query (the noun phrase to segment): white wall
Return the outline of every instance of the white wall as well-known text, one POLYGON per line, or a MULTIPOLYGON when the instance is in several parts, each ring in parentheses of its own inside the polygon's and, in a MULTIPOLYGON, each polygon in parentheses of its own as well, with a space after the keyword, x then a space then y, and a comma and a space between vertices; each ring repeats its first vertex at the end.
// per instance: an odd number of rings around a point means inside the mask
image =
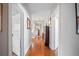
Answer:
POLYGON ((55 50, 55 13, 56 7, 54 11, 52 11, 51 16, 51 21, 52 25, 50 27, 50 34, 49 47, 53 50, 55 50))
POLYGON ((3 12, 2 23, 1 21, 2 25, 2 32, 0 32, 0 56, 7 56, 8 54, 8 4, 3 4, 3 12))
POLYGON ((26 16, 25 14, 24 20, 24 52, 25 54, 28 50, 31 44, 31 29, 27 29, 27 25, 26 21, 27 23, 27 18, 25 18, 25 17, 29 17, 28 14, 26 16))
POLYGON ((25 55, 28 50, 30 46, 31 42, 31 30, 27 29, 27 17, 30 18, 29 13, 28 14, 27 9, 25 9, 23 5, 19 4, 19 5, 22 10, 24 14, 24 53, 25 55))
POLYGON ((56 50, 56 55, 57 53, 58 46, 59 38, 59 6, 58 3, 54 10, 51 14, 52 26, 51 28, 50 26, 50 41, 49 45, 52 50, 56 50))
POLYGON ((61 20, 60 25, 61 25, 60 28, 60 34, 59 47, 59 55, 68 55, 66 56, 71 55, 79 55, 79 45, 78 47, 79 43, 79 35, 77 34, 76 33, 76 23, 75 10, 75 4, 71 4, 73 3, 69 4, 68 3, 66 4, 60 4, 60 22, 61 20))
POLYGON ((31 29, 27 29, 27 17, 30 18, 28 13, 26 9, 26 11, 24 15, 24 52, 25 54, 28 50, 31 44, 31 29))
POLYGON ((55 25, 53 21, 53 26, 51 27, 50 28, 50 35, 49 46, 52 50, 55 50, 55 28, 54 24, 55 25))

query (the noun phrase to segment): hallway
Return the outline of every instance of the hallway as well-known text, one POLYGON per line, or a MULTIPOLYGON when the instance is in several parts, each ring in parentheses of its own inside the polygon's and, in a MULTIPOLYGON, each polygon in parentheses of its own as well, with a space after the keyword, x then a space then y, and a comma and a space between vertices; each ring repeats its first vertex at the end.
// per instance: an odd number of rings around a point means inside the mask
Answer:
MULTIPOLYGON (((30 33, 26 35, 28 35, 28 40, 26 36, 25 34, 25 43, 24 44, 28 43, 26 42, 28 41, 29 42, 26 46, 25 44, 25 49, 24 52, 25 50, 25 55, 28 56, 55 56, 55 51, 52 50, 54 50, 58 47, 55 47, 55 25, 57 25, 55 19, 55 17, 56 17, 57 21, 59 19, 58 16, 57 17, 56 14, 59 15, 57 11, 59 11, 58 6, 57 8, 57 4, 22 4, 27 10, 27 11, 30 15, 31 16, 26 18, 28 19, 25 21, 29 22, 27 24, 29 25, 29 29, 27 28, 28 29, 25 28, 26 31, 25 32, 28 30, 29 32, 27 33, 30 33), (28 50, 28 45, 30 47, 28 50), (45 33, 44 34, 44 35, 41 34, 45 33), (54 16, 52 15, 56 15, 54 16), (30 44, 31 42, 31 46, 30 44), (39 32, 41 33, 38 33, 39 32)), ((25 22, 25 26, 26 28, 26 24, 25 22)))
POLYGON ((41 37, 39 35, 37 38, 37 42, 35 37, 31 39, 33 40, 32 43, 31 47, 30 48, 26 54, 26 55, 31 56, 55 56, 55 51, 52 50, 44 45, 44 39, 41 40, 41 37), (32 47, 32 45, 33 45, 33 46, 32 47))
MULTIPOLYGON (((2 5, 3 5, 1 9, 2 11, 1 24, 0 41, 0 56, 13 56, 14 54, 14 57, 16 53, 17 56, 47 56, 47 55, 49 56, 53 55, 58 56, 79 56, 79 37, 78 33, 75 32, 79 29, 76 29, 77 25, 75 24, 77 24, 76 19, 77 21, 76 17, 78 17, 74 14, 76 13, 75 10, 75 5, 74 3, 70 4, 71 3, 64 4, 66 3, 61 4, 45 3, 15 3, 11 4, 7 3, 2 3, 2 5), (41 33, 45 32, 43 33, 47 34, 47 35, 43 35, 46 37, 48 36, 48 34, 46 31, 46 26, 50 27, 49 28, 49 37, 50 35, 49 40, 49 42, 45 40, 48 39, 48 38, 41 39, 42 37, 42 35, 38 36, 37 37, 38 33, 38 29, 40 30, 40 34, 41 33), (46 43, 46 42, 50 43, 48 44, 50 48, 46 47, 44 43, 46 43), (28 20, 29 17, 29 21, 30 21, 31 21, 31 25, 30 27, 30 22, 29 23, 28 20), (52 51, 53 50, 55 51, 52 51), (13 55, 12 54, 13 52, 13 55)), ((79 10, 79 7, 78 8, 79 10)))
POLYGON ((55 34, 58 34, 54 32, 56 31, 57 33, 58 30, 55 30, 57 25, 59 23, 57 23, 59 18, 58 17, 59 13, 58 12, 59 10, 57 4, 54 4, 50 3, 52 4, 45 3, 47 4, 40 3, 42 4, 31 4, 33 3, 26 4, 22 3, 24 4, 12 4, 12 21, 11 19, 12 25, 12 30, 11 34, 13 34, 12 39, 12 52, 16 54, 17 56, 21 55, 26 56, 53 56, 57 55, 56 51, 58 51, 57 48, 58 48, 56 40, 58 39, 56 38, 55 40, 55 36, 56 37, 58 36, 55 34), (17 44, 17 45, 15 44, 16 42, 17 44), (17 18, 17 22, 16 20, 17 18))

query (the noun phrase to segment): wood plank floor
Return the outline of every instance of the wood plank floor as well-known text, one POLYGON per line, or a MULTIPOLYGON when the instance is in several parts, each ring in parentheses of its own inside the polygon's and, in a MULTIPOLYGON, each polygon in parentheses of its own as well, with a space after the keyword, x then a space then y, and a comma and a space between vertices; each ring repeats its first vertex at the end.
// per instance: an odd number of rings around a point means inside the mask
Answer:
POLYGON ((40 36, 36 37, 38 38, 33 38, 32 41, 33 39, 32 44, 30 48, 26 54, 26 55, 31 56, 55 56, 55 51, 52 50, 44 45, 44 39, 41 40, 40 36), (37 39, 37 40, 36 41, 36 39, 37 39))

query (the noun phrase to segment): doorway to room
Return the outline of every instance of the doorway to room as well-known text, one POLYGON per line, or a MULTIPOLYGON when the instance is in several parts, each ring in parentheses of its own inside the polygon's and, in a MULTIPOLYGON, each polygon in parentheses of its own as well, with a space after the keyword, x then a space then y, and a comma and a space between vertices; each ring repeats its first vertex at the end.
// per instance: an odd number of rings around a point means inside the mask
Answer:
POLYGON ((12 4, 9 4, 9 55, 14 56, 20 56, 24 55, 23 50, 24 50, 23 39, 23 20, 22 19, 24 18, 23 13, 19 5, 20 4, 14 4, 16 3, 12 4))

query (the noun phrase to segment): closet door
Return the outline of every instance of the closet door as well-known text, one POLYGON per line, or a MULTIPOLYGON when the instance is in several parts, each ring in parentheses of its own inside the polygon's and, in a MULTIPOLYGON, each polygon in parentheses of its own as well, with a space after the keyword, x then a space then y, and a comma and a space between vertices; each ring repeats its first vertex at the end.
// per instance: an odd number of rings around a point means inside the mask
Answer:
POLYGON ((45 46, 49 47, 49 26, 46 26, 45 33, 45 46))

